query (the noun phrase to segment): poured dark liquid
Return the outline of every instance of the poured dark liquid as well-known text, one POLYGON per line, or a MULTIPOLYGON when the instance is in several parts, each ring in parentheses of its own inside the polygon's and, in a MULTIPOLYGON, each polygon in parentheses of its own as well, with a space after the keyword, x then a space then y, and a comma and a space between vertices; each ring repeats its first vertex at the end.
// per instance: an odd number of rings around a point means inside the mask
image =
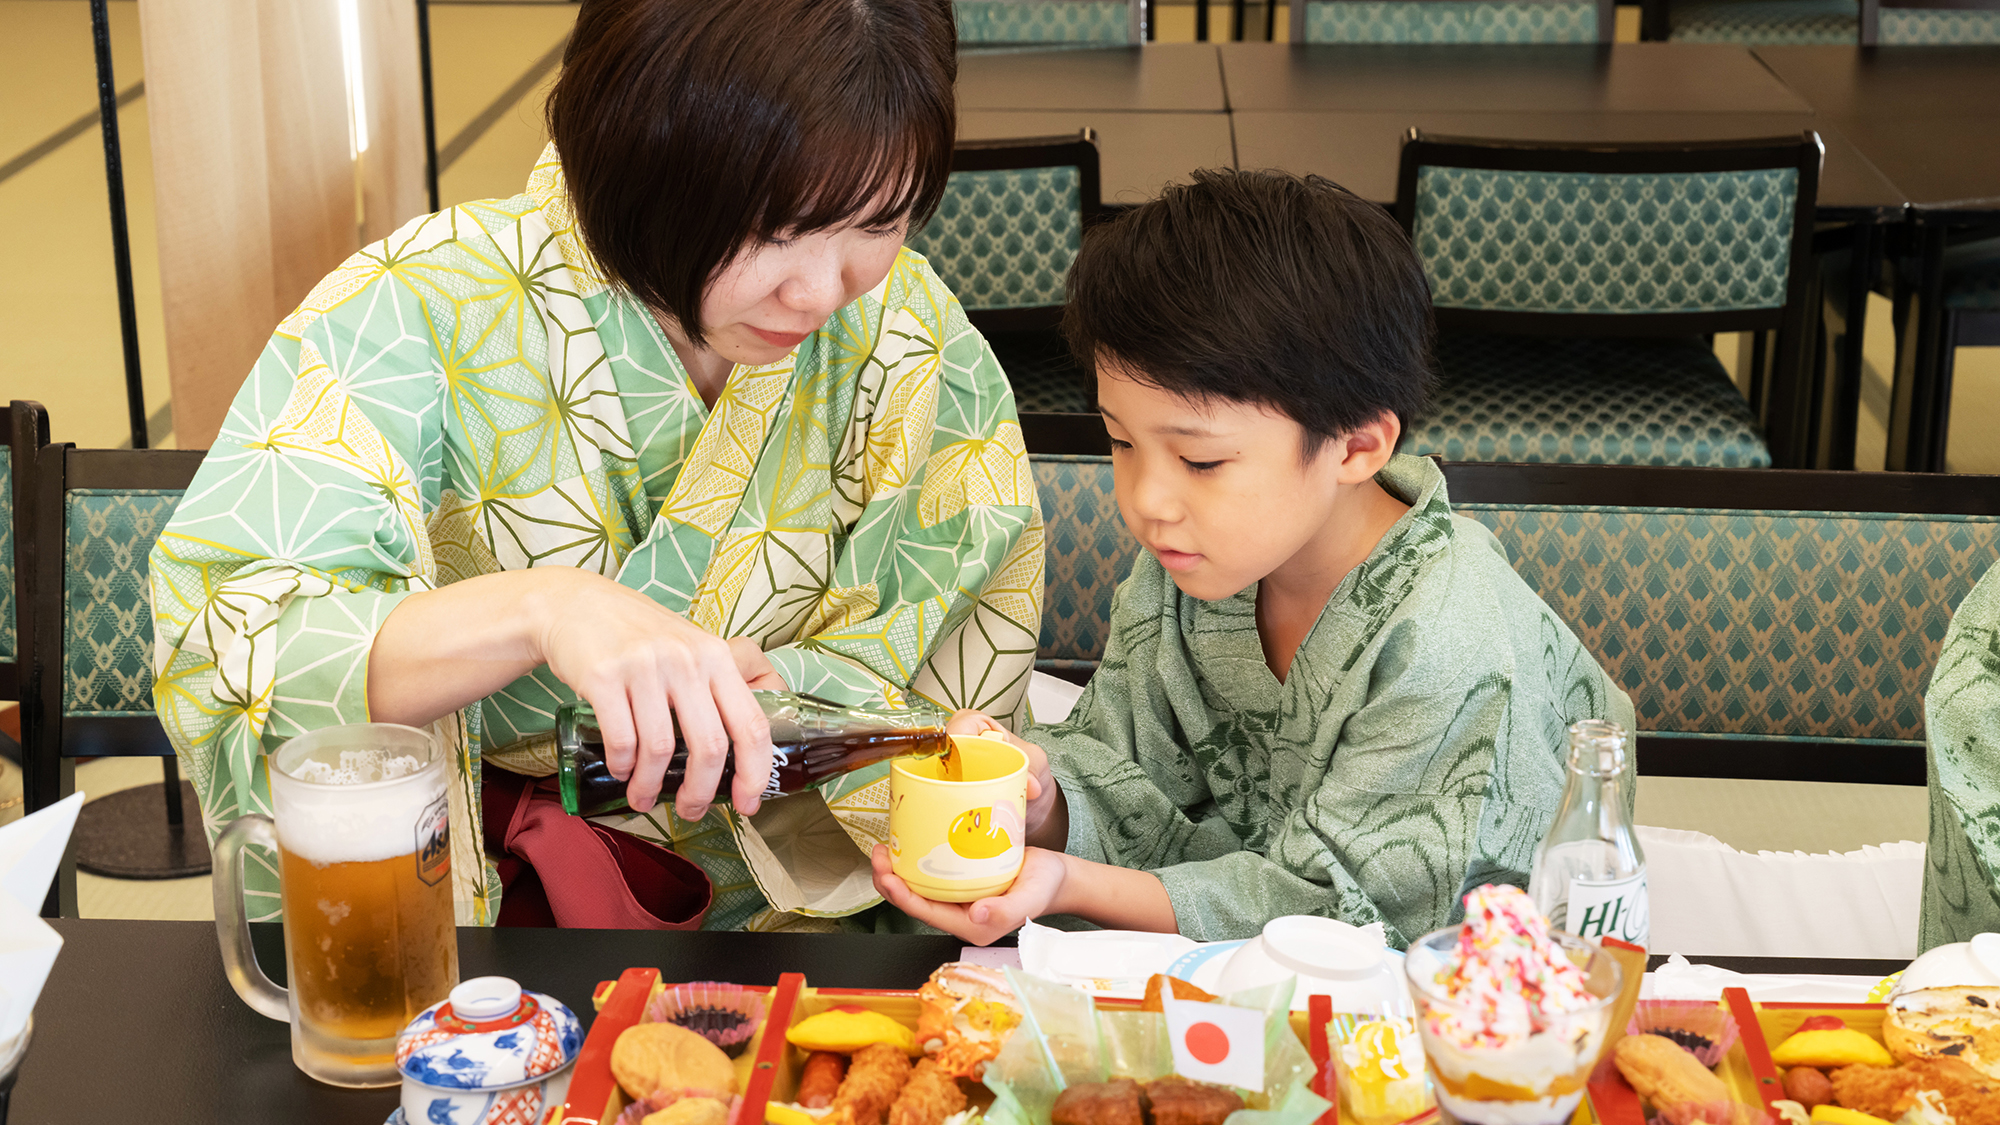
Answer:
MULTIPOLYGON (((950 739, 937 728, 913 730, 882 730, 825 735, 776 744, 772 773, 763 791, 766 797, 799 793, 841 774, 897 757, 937 755, 950 752, 950 739)), ((588 816, 626 809, 627 782, 613 777, 606 763, 603 743, 595 727, 582 728, 572 773, 565 762, 562 790, 566 811, 588 816), (574 777, 574 802, 570 801, 574 777)), ((685 780, 688 754, 679 744, 677 731, 677 746, 662 782, 661 801, 670 800, 685 780)), ((717 787, 717 796, 726 800, 735 769, 733 755, 725 760, 717 787)))

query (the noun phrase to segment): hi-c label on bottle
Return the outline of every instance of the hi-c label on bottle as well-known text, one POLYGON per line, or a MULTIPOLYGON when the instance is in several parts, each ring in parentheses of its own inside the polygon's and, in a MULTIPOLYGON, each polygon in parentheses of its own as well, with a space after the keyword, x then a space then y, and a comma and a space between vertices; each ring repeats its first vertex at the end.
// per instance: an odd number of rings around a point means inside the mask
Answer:
POLYGON ((1549 920, 1554 928, 1567 930, 1585 938, 1612 938, 1648 948, 1650 910, 1645 871, 1643 867, 1635 873, 1622 878, 1603 880, 1578 877, 1571 879, 1567 904, 1549 920))

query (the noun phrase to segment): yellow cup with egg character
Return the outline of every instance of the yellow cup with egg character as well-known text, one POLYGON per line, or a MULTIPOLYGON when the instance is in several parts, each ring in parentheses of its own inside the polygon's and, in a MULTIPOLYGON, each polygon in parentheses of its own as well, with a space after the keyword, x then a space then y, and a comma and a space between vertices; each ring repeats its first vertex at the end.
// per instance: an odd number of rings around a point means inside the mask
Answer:
POLYGON ((890 844, 894 872, 920 895, 937 901, 970 902, 1005 891, 1019 874, 1025 855, 1026 755, 995 731, 976 736, 953 736, 951 757, 898 758, 891 769, 890 844))

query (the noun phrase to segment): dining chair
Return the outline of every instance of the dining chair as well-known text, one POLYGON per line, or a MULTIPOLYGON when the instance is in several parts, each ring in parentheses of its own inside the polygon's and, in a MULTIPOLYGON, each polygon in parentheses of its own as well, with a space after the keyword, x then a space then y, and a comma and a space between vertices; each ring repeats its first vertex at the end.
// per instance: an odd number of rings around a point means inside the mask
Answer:
POLYGON ((1113 595, 1130 570, 1139 548, 1119 514, 1106 432, 1097 414, 1029 414, 1022 417, 1023 436, 1044 518, 1046 586, 1035 670, 1084 684, 1100 663, 1108 638, 1113 595))
POLYGON ((16 616, 17 584, 21 565, 18 556, 19 540, 16 534, 14 514, 18 505, 12 453, 12 435, 17 425, 46 425, 46 414, 37 412, 33 415, 23 414, 11 403, 8 408, 9 447, 4 458, 0 458, 0 701, 17 701, 20 697, 16 616))
POLYGON ((1973 204, 1978 210, 1970 213, 1957 205, 1941 208, 1914 206, 1904 230, 1904 252, 1886 269, 1894 308, 1897 354, 1892 386, 1888 439, 1890 463, 1937 473, 1946 471, 1956 351, 1959 347, 2000 345, 2000 218, 1991 202, 1973 204))
POLYGON ((1293 43, 1396 44, 1609 44, 1614 40, 1615 0, 1296 0, 1290 6, 1290 36, 1293 43))
POLYGON ((1947 46, 2000 44, 2000 0, 1860 0, 1860 43, 1864 46, 1947 46))
POLYGON ((1146 42, 1150 5, 1143 0, 954 0, 958 42, 967 48, 1136 46, 1146 42))
POLYGON ((1082 231, 1101 214, 1098 155, 1094 134, 1088 128, 1072 136, 959 142, 954 151, 952 172, 937 212, 907 240, 910 247, 924 254, 992 347, 1013 386, 1019 410, 1060 412, 1094 410, 1094 388, 1072 361, 1059 332, 1066 275, 1080 247, 1082 231))
POLYGON ((1821 144, 1816 134, 1727 142, 1579 145, 1428 136, 1412 129, 1403 146, 1396 211, 1426 269, 1437 319, 1440 386, 1429 413, 1405 435, 1405 451, 1478 461, 1553 461, 1727 467, 1798 466, 1815 447, 1812 231, 1821 144), (1750 363, 1747 401, 1714 354, 1709 333, 1771 334, 1750 363))
POLYGON ((1640 734, 1638 770, 1645 775, 1922 785, 1925 781, 1924 694, 1952 613, 2000 555, 2000 478, 1925 474, 1590 465, 1446 463, 1443 470, 1453 510, 1492 530, 1522 579, 1566 622, 1633 702, 1640 734))
POLYGON ((1640 0, 1641 15, 1640 38, 1647 41, 1670 40, 1688 42, 1727 43, 1745 46, 1774 45, 1851 45, 1857 42, 1861 17, 1860 0, 1640 0))
POLYGON ((37 403, 15 402, 11 445, 17 480, 17 535, 25 546, 18 612, 21 649, 22 738, 27 812, 39 811, 74 791, 74 759, 85 757, 161 757, 166 764, 165 833, 159 832, 160 807, 147 789, 129 790, 87 803, 75 839, 42 912, 76 917, 76 853, 85 852, 93 820, 109 833, 129 829, 140 838, 107 841, 114 856, 125 845, 164 853, 145 869, 154 877, 205 871, 207 848, 198 813, 189 824, 183 819, 187 789, 174 766, 174 750, 154 713, 152 611, 146 559, 204 456, 203 450, 77 450, 71 443, 49 442, 46 415, 37 403))

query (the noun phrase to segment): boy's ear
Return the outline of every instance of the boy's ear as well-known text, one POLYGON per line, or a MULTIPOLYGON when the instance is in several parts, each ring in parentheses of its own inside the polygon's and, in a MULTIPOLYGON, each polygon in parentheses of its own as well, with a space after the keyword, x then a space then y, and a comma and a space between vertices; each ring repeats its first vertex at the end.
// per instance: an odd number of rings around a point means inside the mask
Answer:
POLYGON ((1394 454, 1401 434, 1400 420, 1394 412, 1385 410, 1370 421, 1329 443, 1327 452, 1338 454, 1341 461, 1338 472, 1341 483, 1350 484, 1366 481, 1378 474, 1394 454))

